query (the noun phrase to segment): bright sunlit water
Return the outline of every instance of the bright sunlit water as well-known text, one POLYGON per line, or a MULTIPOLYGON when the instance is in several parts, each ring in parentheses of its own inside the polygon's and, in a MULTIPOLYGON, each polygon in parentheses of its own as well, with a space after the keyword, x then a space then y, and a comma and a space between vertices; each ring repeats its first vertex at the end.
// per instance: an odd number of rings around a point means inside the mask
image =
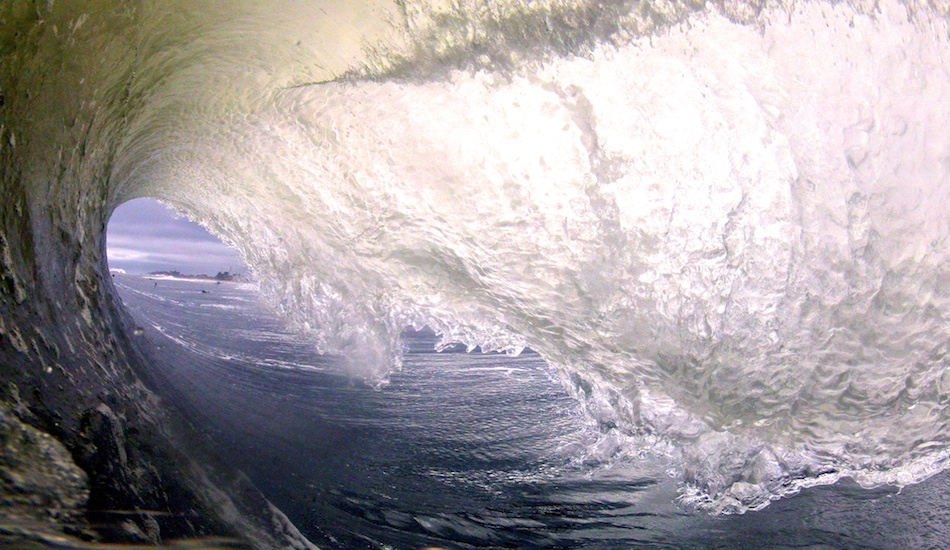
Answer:
MULTIPOLYGON (((228 63, 167 77, 202 99, 211 88, 221 104, 196 103, 194 118, 180 116, 192 94, 154 95, 136 129, 154 141, 134 141, 114 177, 136 193, 163 199, 235 246, 261 282, 262 295, 319 349, 339 355, 341 372, 383 387, 403 363, 401 334, 407 326, 433 328, 442 344, 511 352, 531 348, 557 370, 562 386, 613 441, 586 449, 598 462, 650 448, 669 458, 690 503, 724 514, 761 509, 777 498, 849 476, 868 488, 887 483, 906 485, 932 476, 950 464, 950 357, 948 353, 950 174, 947 164, 950 78, 945 19, 935 11, 916 11, 889 0, 871 15, 844 4, 804 3, 763 13, 762 26, 740 24, 713 9, 654 36, 599 42, 583 55, 558 55, 511 70, 459 69, 408 80, 391 76, 296 85, 276 46, 248 52, 266 70, 228 86, 211 86, 205 78, 230 76, 228 63)), ((232 44, 242 30, 224 24, 203 39, 232 44)), ((476 27, 489 15, 472 4, 453 16, 476 27)), ((449 30, 438 26, 418 47, 440 50, 449 30)), ((518 20, 506 18, 497 25, 516 33, 518 20)), ((542 22, 545 7, 524 7, 542 22)))

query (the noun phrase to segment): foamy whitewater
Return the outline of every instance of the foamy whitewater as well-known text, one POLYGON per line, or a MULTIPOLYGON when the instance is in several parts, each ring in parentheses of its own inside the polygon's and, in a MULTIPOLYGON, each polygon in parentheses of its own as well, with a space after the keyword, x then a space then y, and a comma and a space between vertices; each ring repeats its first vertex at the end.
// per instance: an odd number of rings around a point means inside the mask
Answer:
POLYGON ((516 353, 528 345, 561 369, 565 382, 627 452, 657 451, 674 455, 683 469, 686 499, 729 513, 762 507, 774 498, 848 475, 867 485, 914 482, 946 467, 948 438, 950 282, 950 55, 946 19, 923 17, 908 22, 906 9, 888 2, 876 16, 857 15, 846 5, 809 4, 775 14, 763 28, 736 25, 713 11, 654 37, 501 75, 485 71, 451 71, 432 82, 331 83, 278 91, 269 107, 228 125, 215 139, 195 135, 188 153, 149 172, 155 192, 236 245, 288 317, 312 332, 320 348, 349 357, 352 372, 379 381, 400 364, 398 336, 405 326, 430 326, 451 342, 516 353))
MULTIPOLYGON (((271 303, 321 350, 345 356, 347 373, 381 385, 401 364, 402 330, 430 326, 448 343, 515 354, 529 346, 553 366, 611 444, 590 447, 601 461, 652 453, 669 458, 682 482, 681 501, 715 512, 740 514, 807 487, 851 477, 864 486, 915 483, 947 468, 950 409, 950 37, 945 3, 873 3, 718 3, 699 10, 606 6, 624 16, 589 32, 579 27, 596 12, 532 2, 370 5, 242 7, 226 17, 195 7, 181 17, 139 6, 122 35, 134 53, 109 62, 132 64, 115 82, 126 98, 115 102, 99 137, 114 147, 104 183, 82 183, 110 209, 127 200, 145 195, 165 201, 240 250, 271 303), (499 60, 492 32, 523 48, 499 60)), ((62 39, 97 28, 96 13, 77 13, 54 31, 62 39)), ((10 125, 3 133, 4 152, 23 145, 10 125)))

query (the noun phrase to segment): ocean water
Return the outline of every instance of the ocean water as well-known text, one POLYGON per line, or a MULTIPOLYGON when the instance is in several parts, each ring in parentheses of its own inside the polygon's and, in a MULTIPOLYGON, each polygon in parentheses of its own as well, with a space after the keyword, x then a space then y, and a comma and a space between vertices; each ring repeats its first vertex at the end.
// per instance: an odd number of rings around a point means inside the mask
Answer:
POLYGON ((950 91, 950 6, 935 0, 714 0, 574 0, 142 1, 11 2, 0 3, 0 222, 0 366, 3 400, 31 413, 28 420, 63 443, 91 477, 90 502, 163 510, 202 509, 200 525, 175 527, 180 533, 244 533, 264 548, 278 540, 305 545, 272 509, 228 477, 178 443, 174 420, 179 409, 232 448, 229 455, 317 540, 328 540, 337 514, 366 522, 354 532, 383 540, 387 532, 477 544, 523 520, 520 509, 557 510, 549 519, 531 513, 517 529, 527 540, 579 509, 551 544, 642 516, 649 529, 620 527, 621 538, 643 532, 680 541, 691 532, 707 542, 755 532, 760 542, 791 523, 794 533, 830 533, 832 546, 850 544, 874 524, 898 546, 942 514, 938 499, 876 498, 901 487, 907 493, 950 468, 950 91), (264 300, 300 339, 293 344, 259 311, 229 332, 218 324, 233 303, 195 302, 209 327, 165 319, 139 336, 127 325, 104 258, 106 222, 119 205, 142 196, 164 201, 232 246, 257 277, 264 300), (309 469, 281 461, 315 455, 290 451, 305 427, 306 442, 335 441, 316 464, 327 471, 291 485, 258 471, 270 464, 285 464, 289 476, 309 469), (627 479, 629 491, 652 504, 630 511, 585 482, 627 479), (417 518, 388 502, 422 494, 438 503, 417 518), (430 485, 400 492, 385 487, 401 471, 430 485), (523 500, 487 497, 498 482, 525 489, 523 500), (337 403, 316 416, 272 411, 337 403), (808 514, 802 491, 834 512, 808 514), (287 498, 310 483, 324 499, 287 498), (557 501, 559 485, 574 487, 578 496, 557 501), (458 355, 455 345, 503 355, 458 355), (168 396, 164 410, 148 398, 152 391, 168 396), (191 458, 194 468, 178 469, 173 456, 191 458), (283 351, 260 353, 258 339, 283 351), (220 488, 238 512, 215 499, 220 488), (304 422, 324 413, 334 422, 304 422))
MULTIPOLYGON (((592 42, 582 54, 556 55, 512 67, 479 68, 477 47, 461 52, 476 65, 443 65, 414 77, 401 73, 401 54, 394 49, 362 77, 283 87, 255 100, 254 109, 193 126, 191 119, 157 129, 150 136, 188 144, 128 173, 116 167, 115 179, 168 202, 235 246, 258 277, 266 299, 320 350, 341 356, 340 371, 382 386, 403 361, 400 339, 404 328, 429 326, 441 343, 515 354, 528 346, 556 368, 565 388, 603 429, 614 429, 630 454, 651 447, 671 458, 688 491, 682 498, 713 512, 734 513, 765 507, 777 497, 850 476, 865 487, 922 480, 947 467, 950 424, 948 361, 950 253, 950 173, 946 165, 950 50, 944 14, 888 2, 868 15, 853 6, 818 2, 765 11, 760 25, 740 23, 712 9, 654 36, 592 42)), ((434 19, 433 36, 422 32, 410 67, 423 70, 430 47, 439 52, 454 35, 434 19)), ((474 25, 519 25, 516 15, 470 9, 458 16, 474 25)))
POLYGON ((867 491, 846 480, 831 487, 815 488, 742 516, 714 516, 679 503, 681 482, 665 460, 644 449, 633 455, 585 414, 580 403, 565 392, 553 369, 530 350, 517 357, 452 348, 434 352, 438 338, 429 330, 404 332, 404 365, 385 387, 375 388, 340 373, 334 356, 320 355, 262 303, 257 285, 115 276, 116 289, 143 332, 140 336, 163 357, 155 366, 165 380, 163 396, 185 411, 224 459, 242 470, 312 541, 325 548, 871 548, 939 548, 950 534, 950 500, 946 475, 902 491, 890 486, 867 491))

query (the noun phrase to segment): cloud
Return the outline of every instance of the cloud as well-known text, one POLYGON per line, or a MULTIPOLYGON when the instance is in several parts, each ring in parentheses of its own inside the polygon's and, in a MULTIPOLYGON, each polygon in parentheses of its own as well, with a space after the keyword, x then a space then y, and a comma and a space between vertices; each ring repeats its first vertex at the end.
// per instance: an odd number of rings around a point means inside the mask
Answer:
POLYGON ((109 222, 107 233, 107 251, 110 268, 123 269, 130 273, 142 273, 175 270, 185 273, 212 275, 220 271, 245 272, 246 268, 236 251, 225 245, 199 225, 186 219, 152 199, 137 199, 126 203, 115 210, 109 222))

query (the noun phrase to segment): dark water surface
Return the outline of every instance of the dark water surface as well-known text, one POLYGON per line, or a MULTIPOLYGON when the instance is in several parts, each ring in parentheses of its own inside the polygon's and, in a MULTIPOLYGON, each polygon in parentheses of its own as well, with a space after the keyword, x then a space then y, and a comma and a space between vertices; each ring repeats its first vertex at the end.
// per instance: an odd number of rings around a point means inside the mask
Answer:
POLYGON ((950 537, 950 493, 945 473, 901 491, 886 487, 867 491, 847 482, 806 490, 758 512, 718 517, 692 513, 676 505, 677 480, 666 473, 670 466, 656 457, 612 459, 615 441, 597 431, 538 355, 528 352, 516 357, 451 350, 432 352, 437 337, 428 331, 405 333, 405 366, 377 391, 336 371, 332 357, 318 355, 259 304, 255 287, 248 285, 144 278, 118 275, 114 280, 126 305, 161 358, 156 375, 168 380, 163 395, 176 402, 214 443, 223 459, 239 468, 314 542, 326 548, 627 548, 644 546, 678 548, 942 548, 950 537))

